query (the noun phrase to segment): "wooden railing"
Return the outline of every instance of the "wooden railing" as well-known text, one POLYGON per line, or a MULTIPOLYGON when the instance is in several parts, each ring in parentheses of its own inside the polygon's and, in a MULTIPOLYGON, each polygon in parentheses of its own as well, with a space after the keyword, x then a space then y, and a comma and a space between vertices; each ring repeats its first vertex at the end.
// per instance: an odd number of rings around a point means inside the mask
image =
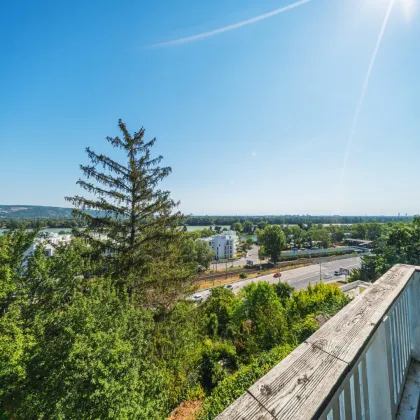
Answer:
POLYGON ((256 383, 217 418, 221 420, 252 419, 296 419, 361 420, 386 420, 395 418, 403 391, 408 368, 412 357, 420 361, 420 271, 420 267, 396 265, 367 290, 353 300, 287 357, 256 383))

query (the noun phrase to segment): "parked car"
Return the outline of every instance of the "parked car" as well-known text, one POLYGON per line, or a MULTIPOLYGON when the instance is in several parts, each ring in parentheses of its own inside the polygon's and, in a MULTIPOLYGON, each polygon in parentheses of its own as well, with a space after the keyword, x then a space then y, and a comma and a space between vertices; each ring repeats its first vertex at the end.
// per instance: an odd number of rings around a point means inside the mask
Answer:
POLYGON ((226 286, 227 289, 231 289, 234 287, 230 284, 229 284, 227 285, 226 286))
POLYGON ((313 245, 312 250, 317 250, 320 248, 316 246, 314 246, 313 245))
POLYGON ((307 249, 305 248, 300 248, 300 251, 305 251, 307 249))
POLYGON ((281 273, 277 272, 273 275, 274 278, 278 278, 281 277, 281 273))
POLYGON ((194 294, 193 299, 197 301, 201 301, 202 300, 202 296, 200 295, 195 295, 194 294))

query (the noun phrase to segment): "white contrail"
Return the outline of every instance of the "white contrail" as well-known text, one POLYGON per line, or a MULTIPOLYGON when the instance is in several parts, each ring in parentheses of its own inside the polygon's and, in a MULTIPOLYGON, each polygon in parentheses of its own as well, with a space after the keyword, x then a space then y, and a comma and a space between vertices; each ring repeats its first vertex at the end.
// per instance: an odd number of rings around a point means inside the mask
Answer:
POLYGON ((256 22, 269 18, 276 15, 287 11, 305 4, 312 0, 301 0, 287 6, 273 10, 273 11, 233 24, 206 32, 186 37, 173 40, 152 45, 152 47, 160 47, 169 46, 186 43, 198 40, 222 33, 256 22))
POLYGON ((378 51, 386 28, 395 0, 390 0, 380 32, 371 58, 360 96, 355 113, 349 137, 347 142, 342 168, 341 170, 339 187, 341 188, 347 164, 350 148, 353 141, 354 136, 359 116, 363 103, 368 87, 369 82, 370 78, 375 62, 378 51))

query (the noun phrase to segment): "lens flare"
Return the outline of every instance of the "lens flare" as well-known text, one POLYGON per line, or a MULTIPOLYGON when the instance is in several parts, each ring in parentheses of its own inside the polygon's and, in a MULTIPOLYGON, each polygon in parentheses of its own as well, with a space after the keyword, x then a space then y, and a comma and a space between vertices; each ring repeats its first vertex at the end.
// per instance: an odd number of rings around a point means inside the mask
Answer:
MULTIPOLYGON (((408 21, 412 19, 414 14, 415 4, 415 0, 395 0, 395 9, 396 7, 395 13, 402 13, 405 19, 408 21)), ((389 0, 366 0, 365 4, 369 9, 373 9, 375 12, 381 10, 385 7, 389 0)))
POLYGON ((400 0, 397 2, 401 3, 404 15, 407 21, 411 20, 413 18, 415 5, 415 1, 413 0, 400 0))

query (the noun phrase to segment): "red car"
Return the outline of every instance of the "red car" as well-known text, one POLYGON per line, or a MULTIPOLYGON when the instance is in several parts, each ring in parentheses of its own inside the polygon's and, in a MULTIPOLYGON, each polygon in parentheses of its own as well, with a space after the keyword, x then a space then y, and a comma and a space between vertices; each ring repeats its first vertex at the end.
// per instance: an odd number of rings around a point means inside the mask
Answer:
POLYGON ((275 278, 281 277, 281 273, 277 272, 272 276, 275 278))

